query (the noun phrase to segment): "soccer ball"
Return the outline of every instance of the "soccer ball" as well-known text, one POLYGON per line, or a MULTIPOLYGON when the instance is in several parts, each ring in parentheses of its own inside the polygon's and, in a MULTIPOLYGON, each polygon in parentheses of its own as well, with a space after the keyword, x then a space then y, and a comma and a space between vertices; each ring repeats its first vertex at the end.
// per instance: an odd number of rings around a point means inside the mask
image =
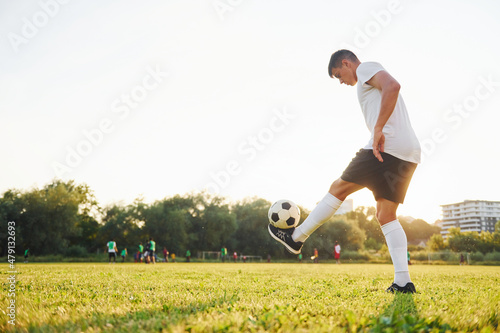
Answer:
POLYGON ((297 205, 293 202, 289 200, 279 200, 272 205, 269 210, 268 213, 269 222, 274 226, 281 229, 286 229, 295 227, 298 225, 300 218, 300 211, 297 205))

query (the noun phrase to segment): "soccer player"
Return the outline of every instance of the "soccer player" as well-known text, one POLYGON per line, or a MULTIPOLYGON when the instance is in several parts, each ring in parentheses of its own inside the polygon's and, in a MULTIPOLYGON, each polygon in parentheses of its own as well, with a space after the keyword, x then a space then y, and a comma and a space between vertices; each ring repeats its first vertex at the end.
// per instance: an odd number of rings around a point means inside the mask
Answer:
POLYGON ((124 248, 121 252, 122 262, 125 262, 125 259, 128 253, 127 250, 127 248, 124 248))
POLYGON ((139 259, 142 264, 143 260, 143 257, 144 247, 141 242, 138 247, 137 258, 138 261, 139 259))
POLYGON ((415 287, 410 278, 407 259, 407 237, 397 218, 397 206, 403 202, 412 176, 420 159, 421 150, 419 142, 411 125, 404 101, 399 93, 400 85, 378 62, 360 62, 356 55, 348 50, 340 50, 332 54, 328 67, 328 75, 351 87, 357 84, 357 95, 366 124, 371 134, 368 144, 357 153, 340 177, 333 182, 328 192, 313 210, 302 224, 295 228, 281 230, 269 224, 268 229, 272 237, 284 245, 290 253, 298 254, 307 238, 335 213, 347 196, 365 187, 372 191, 376 202, 377 216, 389 250, 395 270, 394 282, 386 291, 391 292, 415 293, 415 287))
POLYGON ((155 263, 155 252, 156 242, 152 239, 154 238, 150 237, 149 242, 150 246, 149 249, 149 255, 150 259, 149 259, 154 265, 155 263))
POLYGON ((116 244, 115 239, 113 239, 107 243, 107 247, 109 256, 109 263, 111 263, 111 258, 113 258, 113 263, 117 262, 116 261, 116 253, 118 252, 116 244))
POLYGON ((166 262, 167 264, 168 260, 169 252, 166 248, 166 247, 163 248, 164 262, 166 262))
POLYGON ((334 253, 334 258, 336 259, 336 263, 339 264, 340 264, 340 255, 341 247, 338 242, 338 241, 335 242, 334 253))

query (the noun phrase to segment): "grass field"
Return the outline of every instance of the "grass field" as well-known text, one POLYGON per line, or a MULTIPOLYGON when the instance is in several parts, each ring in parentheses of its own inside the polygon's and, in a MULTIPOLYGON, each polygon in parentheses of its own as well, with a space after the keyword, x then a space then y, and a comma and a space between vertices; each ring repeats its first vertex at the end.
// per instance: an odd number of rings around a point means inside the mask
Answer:
POLYGON ((163 263, 154 265, 136 264, 30 264, 17 264, 16 305, 16 326, 9 324, 7 315, 8 265, 1 265, 3 291, 0 297, 1 314, 0 331, 61 332, 114 331, 129 332, 138 331, 195 332, 237 332, 242 331, 259 332, 402 331, 471 331, 494 332, 500 330, 500 267, 462 266, 411 266, 410 270, 418 293, 413 295, 394 295, 384 292, 392 281, 393 269, 391 265, 349 264, 233 264, 163 263))

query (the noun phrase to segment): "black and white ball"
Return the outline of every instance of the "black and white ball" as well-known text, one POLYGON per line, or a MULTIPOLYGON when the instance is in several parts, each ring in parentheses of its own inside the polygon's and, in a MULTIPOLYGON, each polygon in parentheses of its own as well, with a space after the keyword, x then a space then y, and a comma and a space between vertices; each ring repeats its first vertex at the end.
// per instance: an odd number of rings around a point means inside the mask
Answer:
POLYGON ((297 205, 293 202, 289 200, 279 200, 272 205, 269 210, 268 213, 269 222, 274 226, 278 228, 285 229, 296 227, 298 225, 300 218, 300 211, 297 205))

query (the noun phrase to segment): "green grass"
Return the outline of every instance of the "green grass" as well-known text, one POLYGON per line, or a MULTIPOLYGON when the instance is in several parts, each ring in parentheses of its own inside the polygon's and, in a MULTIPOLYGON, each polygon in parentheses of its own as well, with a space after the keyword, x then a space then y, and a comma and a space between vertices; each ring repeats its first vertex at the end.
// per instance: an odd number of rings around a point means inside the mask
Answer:
POLYGON ((385 332, 470 331, 495 332, 500 330, 500 267, 462 266, 427 266, 413 265, 410 269, 418 293, 413 295, 394 295, 384 292, 392 281, 393 269, 391 265, 355 264, 233 264, 163 263, 154 265, 136 264, 30 264, 17 264, 17 308, 16 327, 7 323, 7 265, 0 265, 3 290, 0 296, 0 331, 61 332, 101 331, 232 332, 311 332, 362 331, 385 332))

